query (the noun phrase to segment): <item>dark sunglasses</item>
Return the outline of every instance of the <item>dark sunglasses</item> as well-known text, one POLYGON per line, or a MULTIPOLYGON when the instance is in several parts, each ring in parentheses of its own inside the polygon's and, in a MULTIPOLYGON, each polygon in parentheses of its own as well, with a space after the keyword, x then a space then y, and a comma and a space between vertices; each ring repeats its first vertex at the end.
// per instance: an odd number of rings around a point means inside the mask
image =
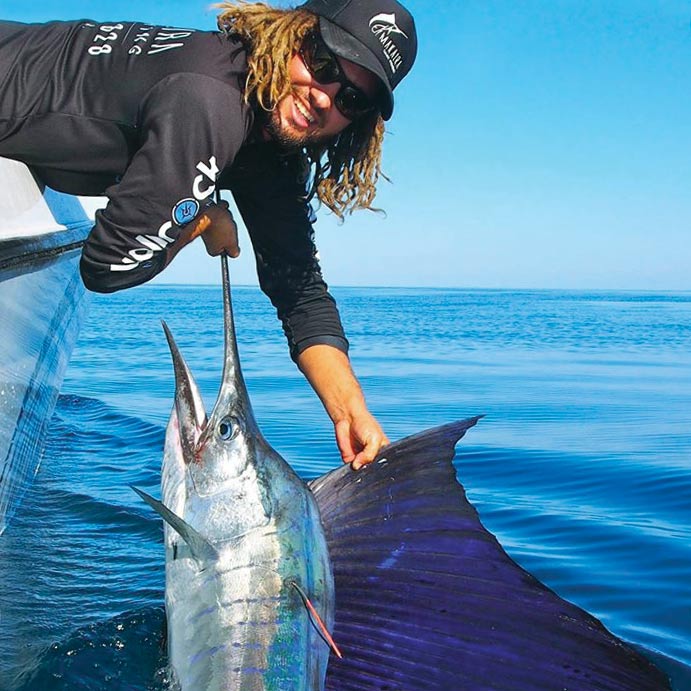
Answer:
POLYGON ((339 83, 341 87, 334 98, 334 104, 340 113, 349 120, 354 120, 375 111, 377 106, 362 90, 347 79, 336 57, 328 48, 318 33, 312 32, 305 38, 299 51, 305 65, 314 79, 321 84, 339 83))

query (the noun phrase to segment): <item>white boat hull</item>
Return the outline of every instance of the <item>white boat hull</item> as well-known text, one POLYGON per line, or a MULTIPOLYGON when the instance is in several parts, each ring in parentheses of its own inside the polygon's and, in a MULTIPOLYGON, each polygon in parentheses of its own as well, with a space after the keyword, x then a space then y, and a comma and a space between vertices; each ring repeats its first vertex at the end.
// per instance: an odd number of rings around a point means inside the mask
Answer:
POLYGON ((80 247, 92 224, 77 199, 41 188, 24 165, 0 158, 0 535, 4 532, 11 517, 36 474, 42 458, 49 422, 53 412, 70 355, 88 302, 78 269, 80 247))

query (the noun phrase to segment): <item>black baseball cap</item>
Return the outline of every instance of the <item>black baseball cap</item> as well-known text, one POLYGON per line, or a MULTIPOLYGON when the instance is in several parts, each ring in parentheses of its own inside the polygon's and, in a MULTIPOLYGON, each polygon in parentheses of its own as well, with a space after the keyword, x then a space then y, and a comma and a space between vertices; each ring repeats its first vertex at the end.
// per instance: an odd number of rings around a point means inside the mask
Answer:
POLYGON ((319 16, 319 27, 322 38, 333 53, 368 70, 378 77, 383 86, 381 109, 382 116, 386 121, 391 117, 394 105, 393 90, 411 69, 417 53, 417 39, 414 21, 411 14, 397 0, 309 0, 298 7, 319 16))

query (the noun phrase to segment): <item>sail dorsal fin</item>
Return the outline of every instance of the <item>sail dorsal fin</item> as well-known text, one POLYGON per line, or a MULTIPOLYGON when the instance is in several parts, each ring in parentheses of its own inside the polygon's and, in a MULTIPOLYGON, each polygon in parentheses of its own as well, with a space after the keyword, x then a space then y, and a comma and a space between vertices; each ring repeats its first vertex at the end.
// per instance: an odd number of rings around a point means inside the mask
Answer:
POLYGON ((334 635, 345 654, 343 660, 331 658, 324 691, 372 689, 443 691, 484 691, 488 689, 568 689, 572 691, 661 691, 671 689, 667 677, 653 663, 607 630, 596 618, 556 594, 513 561, 492 534, 485 529, 456 476, 454 445, 478 419, 473 417, 417 434, 385 447, 373 463, 356 472, 345 465, 309 483, 319 507, 333 569, 336 597, 334 635))
POLYGON ((207 562, 215 559, 219 556, 216 548, 202 535, 179 516, 173 512, 160 501, 143 491, 133 485, 130 485, 132 489, 174 529, 183 539, 188 546, 193 557, 200 567, 207 562))

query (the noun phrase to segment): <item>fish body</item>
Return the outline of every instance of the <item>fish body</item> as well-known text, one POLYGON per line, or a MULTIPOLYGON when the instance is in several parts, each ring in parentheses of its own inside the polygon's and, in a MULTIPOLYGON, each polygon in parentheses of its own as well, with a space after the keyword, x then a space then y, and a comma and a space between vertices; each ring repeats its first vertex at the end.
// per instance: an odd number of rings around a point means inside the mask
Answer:
POLYGON ((318 509, 310 490, 263 437, 256 423, 239 366, 231 306, 227 263, 224 259, 223 272, 226 342, 224 372, 218 399, 207 420, 198 389, 167 328, 176 375, 176 402, 167 428, 162 475, 162 503, 141 494, 165 518, 166 604, 169 660, 175 680, 183 691, 318 691, 324 687, 329 648, 304 603, 302 594, 309 598, 328 630, 333 626, 333 577, 318 509))

